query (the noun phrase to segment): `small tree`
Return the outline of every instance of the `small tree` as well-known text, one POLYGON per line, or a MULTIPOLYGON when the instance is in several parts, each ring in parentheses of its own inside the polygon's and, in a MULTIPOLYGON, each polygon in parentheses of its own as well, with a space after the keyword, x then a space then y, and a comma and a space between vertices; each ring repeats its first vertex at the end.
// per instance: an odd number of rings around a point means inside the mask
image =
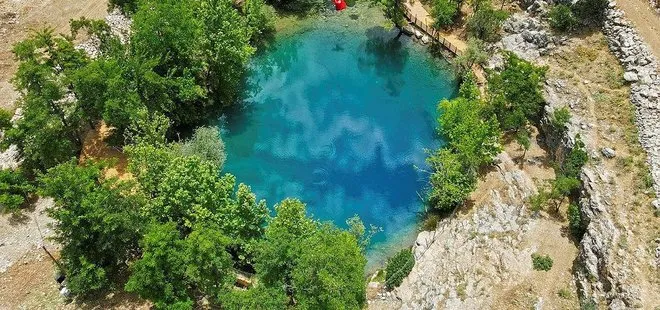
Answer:
POLYGON ((469 35, 488 42, 494 42, 499 38, 499 34, 502 22, 508 17, 508 13, 504 11, 494 9, 489 1, 487 4, 481 5, 470 18, 467 23, 467 30, 469 35))
POLYGON ((475 38, 469 38, 467 43, 467 47, 465 51, 453 59, 453 63, 457 70, 457 75, 462 76, 466 74, 471 71, 472 66, 476 64, 481 65, 485 64, 489 57, 488 53, 485 51, 485 47, 483 41, 475 38))
POLYGON ((195 131, 193 137, 182 145, 181 152, 184 156, 196 156, 210 163, 220 171, 223 167, 226 158, 225 145, 221 138, 220 131, 215 127, 198 127, 195 131))
POLYGON ((573 203, 569 205, 567 212, 567 216, 569 223, 569 227, 574 237, 578 240, 580 240, 584 234, 585 228, 580 210, 579 205, 573 203))
POLYGON ((10 212, 15 214, 19 213, 21 209, 26 203, 29 196, 35 189, 34 187, 23 174, 20 169, 16 170, 8 169, 2 169, 0 172, 0 212, 10 212))
POLYGON ((520 145, 523 150, 523 154, 521 157, 521 164, 524 164, 526 153, 529 149, 531 145, 531 135, 529 131, 526 127, 523 127, 516 132, 515 138, 516 142, 520 145))
POLYGON ((549 18, 550 25, 555 29, 562 32, 572 31, 578 22, 573 13, 571 7, 565 4, 556 4, 550 11, 548 16, 549 18))
POLYGON ((407 277, 410 272, 413 268, 415 263, 415 259, 413 254, 410 249, 403 249, 392 257, 388 259, 386 268, 385 281, 387 288, 392 289, 398 287, 402 282, 405 277, 407 277))
POLYGON ((461 3, 454 0, 434 0, 431 12, 434 22, 433 26, 438 29, 442 29, 447 27, 453 24, 457 16, 460 12, 459 8, 461 3))
POLYGON ((562 108, 555 110, 550 119, 550 123, 553 129, 557 131, 560 135, 560 136, 564 134, 568 129, 567 125, 571 119, 571 115, 569 111, 566 107, 562 107, 562 108))

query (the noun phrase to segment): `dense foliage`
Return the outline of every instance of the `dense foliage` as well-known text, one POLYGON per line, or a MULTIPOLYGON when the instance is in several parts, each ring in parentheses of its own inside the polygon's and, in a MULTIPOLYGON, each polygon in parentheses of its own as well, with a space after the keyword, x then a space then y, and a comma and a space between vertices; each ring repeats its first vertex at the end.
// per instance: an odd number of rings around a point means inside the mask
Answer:
POLYGON ((497 41, 500 36, 501 25, 508 16, 507 12, 493 8, 491 2, 487 0, 478 1, 474 1, 473 8, 474 12, 467 22, 467 31, 470 36, 484 41, 491 42, 497 41))
POLYGON ((478 39, 473 38, 469 38, 467 42, 467 46, 465 50, 460 54, 453 58, 452 62, 456 70, 456 74, 459 76, 464 76, 472 70, 473 65, 481 65, 485 64, 489 57, 489 55, 485 49, 484 42, 478 39))
POLYGON ((397 287, 401 284, 403 280, 410 272, 414 266, 415 260, 413 253, 410 249, 403 249, 396 254, 392 257, 388 259, 386 268, 385 279, 385 284, 389 289, 393 289, 397 287))
POLYGON ((480 99, 478 90, 471 76, 467 76, 463 82, 457 98, 450 100, 443 100, 438 107, 442 114, 438 121, 440 125, 439 131, 446 141, 446 145, 431 154, 426 160, 431 168, 430 187, 428 198, 430 204, 437 209, 444 211, 450 211, 461 204, 475 187, 478 168, 491 163, 493 158, 501 149, 499 142, 500 132, 497 120, 486 102, 480 99))
POLYGON ((609 0, 580 0, 575 3, 572 8, 576 17, 582 21, 590 23, 601 24, 605 19, 606 11, 609 5, 609 0))
POLYGON ((0 212, 6 212, 17 213, 25 205, 30 193, 34 191, 34 187, 23 174, 20 169, 16 170, 8 169, 2 169, 0 172, 0 212))
POLYGON ((553 6, 548 15, 549 20, 551 27, 557 30, 565 32, 568 31, 573 30, 577 23, 577 20, 575 16, 571 7, 565 4, 558 4, 553 6))
POLYGON ((382 7, 386 17, 397 27, 402 27, 406 22, 405 17, 405 13, 404 2, 400 0, 371 0, 371 2, 382 7))
POLYGON ((572 202, 567 209, 567 216, 569 223, 569 227, 572 234, 577 240, 580 240, 584 234, 585 230, 585 224, 582 218, 581 212, 579 207, 580 206, 572 202))
POLYGON ((550 271, 553 265, 553 261, 552 258, 548 255, 540 255, 535 253, 531 255, 532 259, 533 268, 534 270, 543 271, 550 271))
POLYGON ((450 0, 434 0, 432 3, 431 17, 433 18, 434 22, 434 27, 440 29, 445 28, 453 24, 456 19, 460 13, 460 8, 462 1, 450 0))

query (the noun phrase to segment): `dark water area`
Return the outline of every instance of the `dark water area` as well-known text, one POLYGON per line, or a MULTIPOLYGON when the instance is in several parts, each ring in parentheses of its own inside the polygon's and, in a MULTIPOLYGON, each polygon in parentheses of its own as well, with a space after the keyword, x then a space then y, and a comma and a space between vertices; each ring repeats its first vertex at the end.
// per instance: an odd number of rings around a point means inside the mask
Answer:
POLYGON ((259 199, 266 199, 270 207, 288 196, 298 198, 307 204, 309 214, 320 220, 329 220, 344 228, 347 219, 356 214, 368 225, 375 225, 384 229, 374 237, 368 255, 371 263, 379 261, 392 250, 413 238, 422 208, 421 197, 428 180, 425 161, 425 151, 442 145, 436 133, 437 104, 441 99, 454 97, 457 86, 445 61, 432 57, 425 49, 404 36, 396 40, 397 33, 378 26, 350 27, 326 19, 276 38, 271 47, 256 57, 252 63, 244 109, 227 114, 223 136, 228 154, 225 171, 236 175, 238 180, 251 186, 259 199))

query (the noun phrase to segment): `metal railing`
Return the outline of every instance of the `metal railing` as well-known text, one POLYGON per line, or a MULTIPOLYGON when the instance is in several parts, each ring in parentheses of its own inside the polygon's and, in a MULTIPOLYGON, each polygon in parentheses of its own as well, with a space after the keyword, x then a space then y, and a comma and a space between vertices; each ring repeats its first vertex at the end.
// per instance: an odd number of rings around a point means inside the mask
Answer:
POLYGON ((431 26, 427 25, 424 21, 418 19, 416 15, 412 14, 412 13, 408 7, 404 5, 404 9, 406 18, 415 26, 423 31, 437 42, 455 55, 459 55, 461 52, 458 48, 441 35, 441 33, 431 26))

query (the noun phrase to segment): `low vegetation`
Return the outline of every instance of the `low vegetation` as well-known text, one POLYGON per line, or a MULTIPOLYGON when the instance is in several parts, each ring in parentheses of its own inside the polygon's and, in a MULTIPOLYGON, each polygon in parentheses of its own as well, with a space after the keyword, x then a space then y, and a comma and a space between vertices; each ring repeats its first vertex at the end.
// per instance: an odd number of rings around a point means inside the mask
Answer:
POLYGON ((534 270, 543 271, 550 271, 553 265, 553 261, 552 258, 548 255, 541 255, 535 253, 531 255, 532 259, 532 262, 534 270))
POLYGON ((410 272, 414 266, 415 260, 413 253, 410 249, 403 249, 395 255, 388 259, 385 275, 385 282, 386 286, 390 289, 394 289, 400 285, 405 277, 407 277, 410 272))

